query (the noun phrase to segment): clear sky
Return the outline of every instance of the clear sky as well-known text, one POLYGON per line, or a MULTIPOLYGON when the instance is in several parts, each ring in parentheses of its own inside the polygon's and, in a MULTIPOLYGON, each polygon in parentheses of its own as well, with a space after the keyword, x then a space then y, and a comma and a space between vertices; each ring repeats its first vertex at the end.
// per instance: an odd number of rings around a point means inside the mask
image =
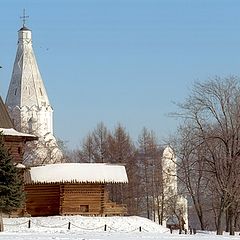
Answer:
POLYGON ((25 25, 32 30, 33 38, 33 45, 39 66, 51 103, 54 109, 54 123, 55 135, 59 138, 66 141, 71 148, 78 146, 83 138, 102 121, 110 130, 120 122, 125 127, 132 137, 136 139, 144 126, 156 132, 159 139, 165 138, 176 129, 177 121, 168 117, 168 113, 177 110, 173 102, 181 102, 187 96, 194 81, 203 81, 216 75, 224 77, 231 75, 240 76, 240 1, 221 0, 93 0, 1 0, 0 11, 0 65, 4 68, 0 69, 0 93, 5 100, 10 79, 17 46, 17 32, 22 25, 20 18, 24 7, 29 18, 25 25))

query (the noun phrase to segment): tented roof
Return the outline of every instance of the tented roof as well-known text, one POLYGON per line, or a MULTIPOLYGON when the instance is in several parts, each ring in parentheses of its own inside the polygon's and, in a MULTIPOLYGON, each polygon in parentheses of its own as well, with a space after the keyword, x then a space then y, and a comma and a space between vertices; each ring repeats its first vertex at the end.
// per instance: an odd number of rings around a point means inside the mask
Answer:
POLYGON ((30 178, 26 182, 27 184, 42 183, 127 183, 128 181, 126 172, 125 167, 121 165, 117 165, 101 163, 63 163, 59 164, 49 164, 44 166, 34 167, 30 168, 30 178))
POLYGON ((11 79, 6 99, 6 105, 12 108, 16 106, 20 108, 25 107, 23 106, 30 108, 34 106, 40 107, 50 107, 50 103, 47 94, 37 63, 32 45, 32 38, 30 30, 24 26, 19 30, 18 35, 18 46, 11 79))
POLYGON ((13 128, 13 124, 7 111, 7 109, 0 95, 0 128, 13 128))

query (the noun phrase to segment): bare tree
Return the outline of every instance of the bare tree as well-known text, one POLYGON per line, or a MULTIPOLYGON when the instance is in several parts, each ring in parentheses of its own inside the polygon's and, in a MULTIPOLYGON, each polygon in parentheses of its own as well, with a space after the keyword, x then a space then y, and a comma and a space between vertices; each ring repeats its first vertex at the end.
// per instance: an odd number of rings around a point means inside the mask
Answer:
MULTIPOLYGON (((195 83, 192 93, 184 103, 179 105, 181 112, 176 115, 184 119, 182 126, 189 127, 194 134, 193 149, 196 153, 194 155, 198 165, 194 165, 204 169, 204 180, 212 190, 214 188, 214 197, 217 197, 214 202, 216 215, 216 222, 217 234, 222 234, 223 230, 223 222, 224 214, 232 208, 239 197, 240 175, 240 163, 239 158, 240 140, 240 91, 237 77, 231 77, 224 79, 216 78, 205 83, 195 83)), ((230 218, 230 234, 234 234, 233 222, 234 216, 230 218)), ((192 153, 182 157, 185 163, 192 153)), ((188 140, 182 136, 181 141, 184 145, 188 140)), ((200 215, 201 210, 198 207, 200 215)), ((229 215, 233 214, 231 210, 229 215)))
POLYGON ((90 163, 95 162, 95 154, 96 144, 95 146, 92 134, 89 134, 84 140, 82 146, 82 151, 79 153, 82 155, 79 155, 80 159, 81 159, 80 162, 88 162, 90 163))
POLYGON ((107 129, 102 122, 100 123, 99 123, 95 129, 84 138, 79 150, 74 151, 74 161, 77 162, 101 163, 108 162, 109 162, 108 151, 108 139, 109 133, 107 129))
POLYGON ((201 229, 205 230, 208 224, 209 214, 209 205, 207 200, 209 193, 208 188, 209 184, 209 180, 206 173, 207 168, 205 158, 206 149, 205 149, 201 139, 198 138, 192 127, 189 123, 185 125, 179 127, 176 138, 171 140, 171 145, 174 146, 174 150, 178 157, 178 175, 179 185, 184 187, 182 189, 182 194, 187 194, 191 197, 193 206, 195 210, 201 229), (208 214, 208 217, 207 217, 203 214, 208 214))
MULTIPOLYGON (((32 117, 29 119, 25 118, 25 120, 21 124, 20 116, 15 118, 20 120, 13 123, 17 129, 22 132, 34 135, 38 137, 38 140, 27 142, 25 148, 25 152, 23 156, 23 163, 27 166, 37 166, 41 165, 46 164, 60 163, 65 162, 65 157, 63 153, 59 144, 63 147, 63 142, 59 141, 53 136, 51 132, 48 132, 43 135, 42 131, 43 125, 39 123, 32 117)), ((16 113, 20 115, 19 109, 16 113)))
POLYGON ((134 193, 137 183, 135 156, 135 147, 129 135, 123 127, 119 123, 118 126, 114 129, 113 133, 108 135, 108 150, 109 162, 114 163, 121 164, 125 165, 128 176, 129 182, 127 185, 122 185, 121 187, 114 185, 111 186, 111 196, 114 201, 127 204, 129 213, 133 213, 135 208, 134 193))
POLYGON ((96 129, 93 132, 92 136, 95 150, 94 151, 94 158, 95 162, 101 162, 99 163, 108 162, 108 148, 107 143, 108 135, 108 131, 107 129, 102 122, 98 124, 96 129))
POLYGON ((139 137, 138 141, 139 145, 138 149, 139 169, 143 177, 141 183, 143 187, 143 203, 146 207, 143 208, 146 209, 146 214, 147 218, 151 219, 156 221, 156 219, 161 219, 161 211, 160 204, 155 204, 160 202, 160 193, 162 192, 161 163, 161 152, 159 150, 156 138, 153 132, 149 131, 145 128, 143 128, 142 132, 139 137))
POLYGON ((25 152, 23 158, 23 163, 27 166, 37 166, 47 164, 61 163, 66 161, 63 154, 57 143, 57 141, 53 139, 43 138, 39 138, 38 140, 31 142, 27 142, 25 152))

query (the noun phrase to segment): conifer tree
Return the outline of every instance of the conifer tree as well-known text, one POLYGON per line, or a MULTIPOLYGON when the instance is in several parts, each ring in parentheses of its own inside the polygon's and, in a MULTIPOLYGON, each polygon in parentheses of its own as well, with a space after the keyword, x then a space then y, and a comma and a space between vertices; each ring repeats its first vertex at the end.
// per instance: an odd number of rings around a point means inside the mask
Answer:
POLYGON ((0 132, 0 232, 3 231, 3 225, 2 214, 5 213, 9 213, 13 210, 20 207, 22 203, 24 198, 23 187, 23 181, 22 177, 21 177, 18 169, 14 164, 11 157, 8 152, 4 145, 3 138, 2 134, 0 132))

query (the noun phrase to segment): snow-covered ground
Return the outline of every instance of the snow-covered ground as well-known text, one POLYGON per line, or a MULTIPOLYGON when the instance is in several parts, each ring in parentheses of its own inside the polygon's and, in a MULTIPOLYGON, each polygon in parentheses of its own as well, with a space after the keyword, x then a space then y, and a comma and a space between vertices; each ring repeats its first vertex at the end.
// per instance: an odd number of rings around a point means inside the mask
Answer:
POLYGON ((133 216, 134 217, 92 217, 70 216, 56 216, 52 217, 26 218, 4 218, 5 231, 0 234, 0 239, 7 240, 64 240, 136 240, 140 239, 143 240, 181 240, 192 239, 196 240, 203 239, 201 240, 213 239, 211 240, 228 239, 234 240, 240 239, 240 236, 217 236, 213 233, 197 233, 196 235, 184 234, 179 235, 177 231, 172 234, 170 234, 169 230, 147 219, 133 216), (70 230, 68 229, 70 222, 70 230), (29 219, 30 221, 30 229, 29 226, 29 219))

